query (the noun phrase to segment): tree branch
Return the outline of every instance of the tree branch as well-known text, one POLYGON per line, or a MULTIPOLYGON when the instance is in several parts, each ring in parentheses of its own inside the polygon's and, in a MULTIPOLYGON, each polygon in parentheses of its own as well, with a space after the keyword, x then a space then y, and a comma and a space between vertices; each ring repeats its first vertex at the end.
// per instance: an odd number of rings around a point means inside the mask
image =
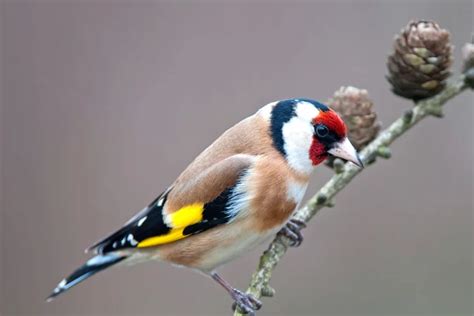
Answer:
MULTIPOLYGON (((405 112, 401 117, 396 120, 386 129, 381 132, 377 138, 361 151, 360 155, 362 160, 366 166, 374 162, 377 156, 387 158, 391 155, 388 146, 417 123, 428 116, 442 117, 442 107, 446 102, 460 93, 467 88, 464 75, 460 75, 454 82, 448 84, 440 93, 433 97, 419 102, 411 109, 405 112)), ((324 206, 332 206, 332 198, 340 191, 349 184, 354 177, 363 170, 351 163, 347 163, 310 199, 305 206, 295 212, 294 217, 307 222, 313 218, 324 206)), ((274 291, 269 285, 273 270, 286 252, 289 246, 289 241, 286 237, 278 235, 272 242, 269 247, 262 255, 256 271, 253 275, 249 286, 247 292, 258 298, 262 296, 274 296, 274 291)), ((233 316, 243 316, 237 309, 233 316)))

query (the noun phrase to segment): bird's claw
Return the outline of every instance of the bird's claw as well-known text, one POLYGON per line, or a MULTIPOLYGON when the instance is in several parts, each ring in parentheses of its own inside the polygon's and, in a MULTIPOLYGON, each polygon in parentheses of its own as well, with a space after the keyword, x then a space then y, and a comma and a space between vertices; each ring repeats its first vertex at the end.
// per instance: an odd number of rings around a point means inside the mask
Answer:
POLYGON ((241 312, 248 315, 253 316, 255 315, 255 311, 260 309, 262 307, 262 303, 251 294, 242 292, 242 291, 235 289, 234 288, 231 294, 231 295, 234 300, 232 307, 234 311, 238 307, 241 312))
POLYGON ((306 226, 305 222, 297 219, 290 219, 287 223, 280 231, 278 234, 282 235, 290 239, 290 246, 295 247, 296 247, 300 246, 303 241, 303 236, 301 232, 301 229, 305 228, 306 226))

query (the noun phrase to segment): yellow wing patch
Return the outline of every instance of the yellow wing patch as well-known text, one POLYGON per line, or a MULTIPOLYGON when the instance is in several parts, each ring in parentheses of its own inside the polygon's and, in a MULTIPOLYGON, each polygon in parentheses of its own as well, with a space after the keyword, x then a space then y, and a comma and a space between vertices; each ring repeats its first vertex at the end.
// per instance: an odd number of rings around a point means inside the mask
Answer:
POLYGON ((144 240, 137 245, 138 248, 142 248, 155 246, 175 241, 183 238, 186 237, 183 233, 184 228, 179 228, 181 229, 172 229, 168 234, 160 236, 148 238, 144 240))
POLYGON ((176 241, 186 237, 183 233, 185 227, 195 224, 202 221, 203 217, 204 203, 195 203, 190 205, 189 205, 182 208, 177 211, 167 215, 165 222, 172 228, 167 234, 148 238, 140 242, 137 246, 139 248, 151 247, 176 241))
POLYGON ((183 228, 190 225, 197 223, 201 221, 203 217, 202 213, 204 208, 204 203, 194 203, 196 204, 189 205, 182 208, 177 211, 167 215, 167 222, 174 228, 183 228))

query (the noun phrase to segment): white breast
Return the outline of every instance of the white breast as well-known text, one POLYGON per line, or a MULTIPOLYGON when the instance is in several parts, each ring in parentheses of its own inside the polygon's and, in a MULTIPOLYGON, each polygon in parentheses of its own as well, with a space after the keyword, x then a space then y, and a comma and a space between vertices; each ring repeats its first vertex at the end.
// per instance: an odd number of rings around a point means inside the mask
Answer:
POLYGON ((293 180, 289 180, 288 182, 287 191, 288 199, 290 199, 296 202, 297 206, 300 204, 303 198, 307 188, 307 183, 298 182, 293 180))

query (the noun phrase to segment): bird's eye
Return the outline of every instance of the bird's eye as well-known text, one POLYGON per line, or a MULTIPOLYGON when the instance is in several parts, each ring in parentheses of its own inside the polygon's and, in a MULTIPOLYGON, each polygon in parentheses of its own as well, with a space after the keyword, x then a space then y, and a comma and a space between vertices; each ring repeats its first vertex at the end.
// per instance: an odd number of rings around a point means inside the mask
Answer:
POLYGON ((327 127, 323 125, 317 125, 316 128, 316 133, 318 137, 324 137, 328 135, 329 131, 327 127))

